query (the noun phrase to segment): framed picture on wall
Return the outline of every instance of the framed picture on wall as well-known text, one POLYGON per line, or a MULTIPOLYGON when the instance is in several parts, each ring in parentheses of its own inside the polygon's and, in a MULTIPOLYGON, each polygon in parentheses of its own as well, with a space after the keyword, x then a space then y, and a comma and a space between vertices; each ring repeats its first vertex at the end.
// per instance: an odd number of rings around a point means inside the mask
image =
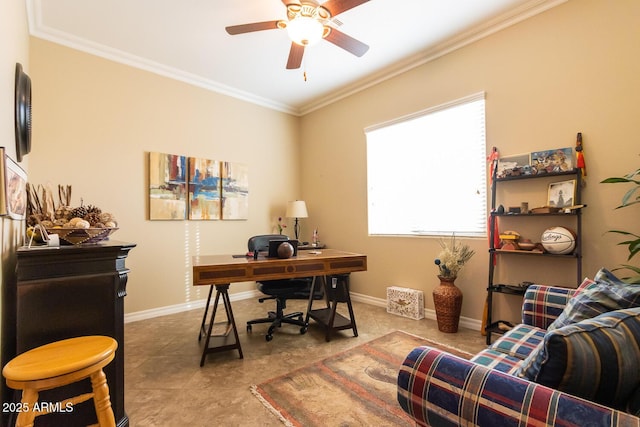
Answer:
POLYGON ((26 192, 27 176, 23 169, 12 159, 6 153, 4 147, 0 147, 0 181, 1 185, 0 194, 0 215, 8 216, 14 219, 21 220, 25 218, 27 205, 27 196, 26 192))

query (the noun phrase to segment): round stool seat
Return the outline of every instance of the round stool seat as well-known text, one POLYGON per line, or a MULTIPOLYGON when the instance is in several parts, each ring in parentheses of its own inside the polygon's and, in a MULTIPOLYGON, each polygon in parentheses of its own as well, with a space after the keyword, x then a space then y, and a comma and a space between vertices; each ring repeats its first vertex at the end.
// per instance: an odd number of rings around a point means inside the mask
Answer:
POLYGON ((71 373, 89 367, 114 355, 118 345, 114 339, 106 336, 85 336, 58 341, 35 348, 19 355, 10 361, 3 369, 3 374, 7 380, 24 382, 28 381, 41 380, 71 373))
POLYGON ((8 386, 14 389, 22 390, 21 408, 28 408, 19 413, 16 420, 16 427, 32 427, 36 417, 50 413, 52 409, 49 405, 37 406, 39 392, 60 387, 89 378, 91 382, 92 392, 69 398, 58 403, 63 407, 73 406, 93 398, 99 427, 114 427, 115 423, 106 376, 102 368, 109 364, 114 359, 118 343, 113 338, 104 336, 85 336, 58 341, 35 348, 17 356, 6 364, 2 371, 8 386))

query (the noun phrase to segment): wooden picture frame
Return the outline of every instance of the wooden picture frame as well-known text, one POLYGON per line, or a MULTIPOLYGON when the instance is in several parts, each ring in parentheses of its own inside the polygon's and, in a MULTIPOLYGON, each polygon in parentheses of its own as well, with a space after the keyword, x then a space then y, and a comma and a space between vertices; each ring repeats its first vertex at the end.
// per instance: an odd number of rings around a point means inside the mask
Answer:
POLYGON ((27 195, 26 190, 27 176, 24 170, 12 159, 6 153, 4 147, 0 147, 0 180, 1 184, 0 195, 0 215, 12 217, 12 219, 21 220, 25 219, 27 207, 27 195))
POLYGON ((551 207, 564 208, 576 205, 575 201, 576 179, 558 182, 549 183, 547 205, 551 207))

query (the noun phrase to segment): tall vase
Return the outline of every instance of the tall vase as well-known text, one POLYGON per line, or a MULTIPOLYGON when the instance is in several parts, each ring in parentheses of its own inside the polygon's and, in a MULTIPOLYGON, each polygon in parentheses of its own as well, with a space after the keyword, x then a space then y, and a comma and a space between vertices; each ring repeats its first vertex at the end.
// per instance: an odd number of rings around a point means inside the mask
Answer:
POLYGON ((462 304, 463 294, 461 290, 455 286, 455 277, 448 277, 438 276, 440 283, 433 291, 433 297, 437 320, 438 328, 440 331, 448 333, 457 333, 459 322, 462 304))

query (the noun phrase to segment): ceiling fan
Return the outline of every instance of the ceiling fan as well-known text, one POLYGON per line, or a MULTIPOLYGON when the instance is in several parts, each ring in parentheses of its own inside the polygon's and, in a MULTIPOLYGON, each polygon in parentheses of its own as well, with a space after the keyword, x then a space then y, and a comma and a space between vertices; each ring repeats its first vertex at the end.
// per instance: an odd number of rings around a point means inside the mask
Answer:
POLYGON ((363 56, 368 51, 369 46, 329 25, 332 19, 344 12, 369 1, 370 0, 329 0, 321 4, 315 0, 281 0, 287 9, 287 20, 277 20, 251 23, 226 27, 227 34, 234 35, 272 29, 286 29, 292 42, 286 68, 291 69, 300 68, 305 48, 314 44, 323 39, 359 57, 363 56))

